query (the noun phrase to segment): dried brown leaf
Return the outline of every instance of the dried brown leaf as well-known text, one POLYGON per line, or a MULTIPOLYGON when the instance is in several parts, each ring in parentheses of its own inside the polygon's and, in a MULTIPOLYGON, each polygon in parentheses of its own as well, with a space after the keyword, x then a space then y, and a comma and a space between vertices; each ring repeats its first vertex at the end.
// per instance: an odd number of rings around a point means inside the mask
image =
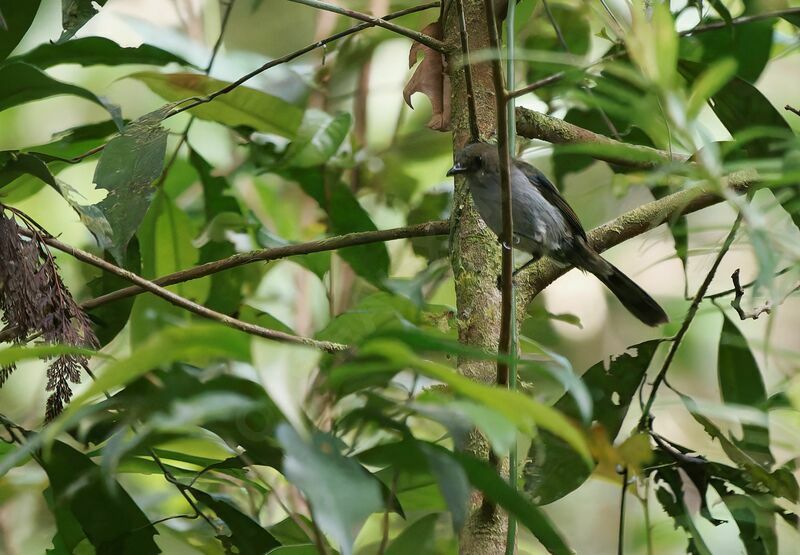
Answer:
MULTIPOLYGON (((425 94, 430 100, 432 107, 432 115, 427 125, 429 128, 440 131, 448 131, 450 127, 450 84, 449 77, 445 69, 445 61, 442 54, 416 41, 411 47, 409 54, 409 69, 416 64, 420 54, 424 56, 403 90, 404 101, 413 109, 410 97, 417 92, 425 94)), ((442 39, 442 31, 440 23, 436 21, 423 28, 422 33, 437 39, 442 39)))

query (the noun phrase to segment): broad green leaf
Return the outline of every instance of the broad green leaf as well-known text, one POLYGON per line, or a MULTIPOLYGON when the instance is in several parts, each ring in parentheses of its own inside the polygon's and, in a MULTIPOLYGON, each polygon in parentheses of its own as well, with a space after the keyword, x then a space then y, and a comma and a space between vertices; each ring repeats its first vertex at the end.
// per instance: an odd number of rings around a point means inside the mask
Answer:
MULTIPOLYGON (((725 57, 731 57, 735 59, 738 65, 737 76, 750 83, 755 83, 769 60, 771 50, 773 42, 773 28, 775 20, 762 20, 740 25, 712 30, 692 36, 692 35, 680 38, 680 59, 706 64, 712 64, 725 57)), ((712 24, 715 20, 708 20, 712 24)))
POLYGON ((465 472, 445 451, 436 449, 429 445, 420 442, 419 448, 426 459, 431 472, 437 480, 440 490, 450 510, 454 529, 459 532, 467 521, 470 494, 469 482, 465 472))
POLYGON ((691 92, 687 104, 687 117, 692 119, 696 118, 700 111, 705 105, 708 99, 718 92, 729 80, 735 76, 737 67, 737 63, 735 59, 729 58, 722 58, 712 64, 693 82, 691 92))
POLYGON ((0 13, 4 23, 4 27, 0 27, 0 61, 5 60, 22 39, 30 27, 38 11, 41 0, 0 0, 0 13))
MULTIPOLYGON (((583 376, 583 381, 592 396, 594 412, 592 419, 602 426, 611 441, 617 436, 633 397, 644 377, 659 343, 656 339, 634 346, 635 354, 624 354, 612 360, 608 366, 604 360, 592 366, 583 376)), ((532 443, 528 453, 528 461, 523 470, 526 492, 539 504, 548 504, 575 490, 590 476, 590 470, 576 453, 563 440, 543 431, 532 443)), ((580 414, 573 397, 565 394, 553 407, 562 414, 578 419, 580 414)))
MULTIPOLYGON (((245 86, 241 86, 228 93, 220 96, 208 103, 201 104, 189 111, 194 116, 219 123, 231 127, 246 126, 262 132, 274 133, 289 138, 294 138, 303 117, 303 111, 298 107, 279 98, 245 86)), ((142 82, 154 92, 166 100, 176 102, 192 97, 206 96, 230 84, 200 74, 184 73, 167 74, 148 72, 142 72, 128 76, 142 82)))
MULTIPOLYGON (((767 394, 763 378, 755 359, 744 337, 729 317, 725 316, 719 342, 718 357, 718 378, 722 399, 727 404, 745 405, 766 411, 767 394)), ((750 424, 742 424, 743 433, 742 438, 733 442, 751 456, 760 464, 768 468, 775 462, 771 453, 769 429, 762 426, 750 424)))
POLYGON ((744 544, 747 555, 775 555, 779 554, 778 539, 775 528, 776 524, 775 514, 781 509, 775 505, 765 507, 762 500, 755 496, 751 496, 722 491, 718 488, 722 500, 732 515, 739 529, 739 536, 744 544))
MULTIPOLYGON (((297 181, 303 190, 316 201, 328 215, 330 220, 330 231, 337 235, 362 231, 375 231, 377 228, 368 213, 361 205, 349 187, 337 177, 328 178, 322 171, 314 170, 298 170, 283 172, 288 177, 297 181)), ((385 243, 372 243, 340 250, 339 254, 353 269, 357 274, 377 286, 381 286, 389 271, 390 259, 385 243)))
POLYGON ((437 555, 436 546, 436 525, 439 518, 438 514, 435 513, 424 516, 403 530, 389 545, 385 553, 387 555, 437 555))
POLYGON ((136 553, 144 555, 161 553, 153 538, 157 532, 147 517, 123 488, 114 479, 110 482, 102 477, 100 470, 88 457, 66 444, 57 440, 40 463, 48 476, 55 504, 69 507, 71 513, 80 524, 83 531, 98 553, 136 553))
POLYGON ((270 551, 267 555, 318 555, 320 550, 313 544, 306 544, 304 545, 295 545, 279 547, 270 551))
MULTIPOLYGON (((141 251, 142 275, 150 279, 190 268, 197 264, 199 257, 199 250, 192 244, 196 233, 186 213, 178 208, 169 196, 162 191, 157 191, 137 234, 141 251)), ((180 283, 169 288, 183 297, 199 302, 204 300, 208 292, 209 279, 199 279, 180 283)))
POLYGON ((163 108, 144 116, 126 126, 119 136, 111 140, 104 149, 94 174, 94 184, 108 192, 106 198, 96 205, 84 207, 81 212, 82 220, 96 238, 101 247, 110 252, 119 263, 123 263, 128 243, 138 229, 156 192, 154 185, 162 171, 167 141, 167 132, 160 124, 168 110, 163 108))
MULTIPOLYGON (((95 307, 87 312, 92 321, 95 333, 101 346, 105 346, 116 337, 119 332, 127 325, 135 299, 131 297, 95 307)), ((99 276, 89 282, 88 287, 94 297, 98 297, 119 289, 129 286, 130 282, 108 272, 101 272, 99 276)), ((130 243, 122 266, 127 270, 141 276, 141 261, 138 240, 134 239, 130 243)), ((108 253, 104 251, 104 257, 109 263, 113 261, 108 253)))
POLYGON ((52 490, 48 487, 43 493, 48 507, 53 515, 56 525, 56 533, 52 541, 52 548, 48 548, 47 555, 67 555, 73 553, 77 545, 86 538, 86 536, 74 514, 70 511, 69 507, 63 504, 57 504, 54 502, 52 490))
POLYGON ((369 515, 381 509, 383 505, 380 489, 377 484, 363 468, 353 459, 341 456, 337 438, 316 431, 308 440, 302 439, 288 423, 278 426, 277 436, 286 453, 282 471, 287 479, 302 491, 309 501, 315 521, 324 532, 332 537, 344 555, 352 555, 355 531, 369 515))
POLYGON ((369 335, 383 328, 397 328, 402 327, 404 321, 415 321, 418 316, 418 310, 409 300, 388 293, 380 292, 368 296, 359 301, 354 307, 334 318, 317 334, 317 338, 330 341, 341 342, 347 344, 357 344, 369 335))
POLYGON ((61 43, 48 43, 42 44, 27 52, 9 59, 9 63, 14 62, 23 62, 44 69, 61 64, 78 64, 85 67, 97 65, 145 64, 162 66, 171 63, 187 66, 192 65, 181 57, 154 46, 146 44, 135 47, 123 47, 111 40, 103 37, 92 36, 72 40, 61 43))
MULTIPOLYGON (((56 422, 66 425, 71 417, 77 414, 80 407, 99 394, 125 385, 142 375, 155 369, 176 361, 191 362, 200 362, 218 358, 225 358, 240 361, 250 361, 250 346, 249 337, 245 334, 220 325, 198 324, 190 327, 179 327, 163 330, 152 336, 148 342, 132 352, 128 357, 122 358, 107 365, 97 379, 81 394, 75 397, 56 422)), ((58 432, 59 425, 52 425, 47 429, 53 431, 53 435, 58 432)))
POLYGON ((516 517, 519 523, 526 527, 542 544, 549 553, 568 555, 574 553, 568 546, 564 537, 540 508, 530 502, 509 486, 507 482, 500 477, 495 469, 484 462, 466 454, 449 452, 440 447, 435 447, 456 460, 465 471, 471 484, 482 492, 488 498, 516 517))
MULTIPOLYGON (((35 155, 14 151, 0 152, 0 190, 24 175, 32 176, 41 182, 49 185, 58 191, 59 189, 54 177, 44 161, 35 155)), ((4 190, 0 193, 5 197, 6 190, 4 190)))
POLYGON ((537 428, 549 431, 563 440, 579 454, 587 467, 592 465, 587 442, 581 431, 566 417, 560 412, 536 401, 519 392, 487 386, 460 375, 447 366, 420 358, 405 345, 390 339, 375 339, 362 347, 361 352, 366 355, 382 356, 399 367, 408 366, 421 374, 447 384, 454 393, 467 397, 496 411, 511 421, 525 434, 533 435, 537 428))
MULTIPOLYGON (((688 536, 687 554, 696 555, 713 555, 696 526, 693 519, 693 515, 687 506, 684 495, 684 488, 683 479, 674 465, 668 465, 656 471, 656 476, 659 480, 658 486, 655 490, 656 497, 666 513, 673 519, 676 528, 679 526, 685 530, 688 536)), ((705 487, 699 493, 705 501, 705 487)))
POLYGON ((221 495, 207 493, 196 488, 192 487, 187 490, 204 506, 214 511, 219 518, 224 521, 230 531, 230 536, 218 537, 226 547, 235 546, 236 552, 242 555, 261 555, 280 546, 279 542, 255 520, 241 511, 232 501, 221 495))
POLYGON ((20 62, 11 62, 0 67, 0 111, 22 104, 33 101, 60 95, 72 95, 82 98, 99 105, 108 111, 115 120, 121 121, 119 108, 84 88, 54 79, 33 65, 20 62))
POLYGON ((62 33, 58 40, 59 43, 66 41, 75 35, 75 33, 97 13, 99 8, 105 5, 108 0, 62 0, 62 33))
POLYGON ((311 109, 306 111, 296 136, 290 144, 280 162, 283 165, 290 167, 310 167, 324 165, 336 154, 350 129, 352 118, 349 113, 343 112, 333 116, 321 111, 311 109))
MULTIPOLYGON (((224 214, 241 215, 241 210, 235 197, 230 195, 233 190, 225 177, 213 175, 213 167, 193 149, 189 152, 189 160, 199 176, 203 190, 204 210, 207 223, 224 214)), ((216 273, 211 276, 211 283, 205 306, 226 314, 232 314, 239 310, 242 300, 242 285, 248 275, 253 273, 247 268, 242 267, 216 273)), ((211 240, 200 248, 200 262, 204 263, 222 259, 236 254, 236 249, 231 242, 223 238, 219 240, 211 240)))

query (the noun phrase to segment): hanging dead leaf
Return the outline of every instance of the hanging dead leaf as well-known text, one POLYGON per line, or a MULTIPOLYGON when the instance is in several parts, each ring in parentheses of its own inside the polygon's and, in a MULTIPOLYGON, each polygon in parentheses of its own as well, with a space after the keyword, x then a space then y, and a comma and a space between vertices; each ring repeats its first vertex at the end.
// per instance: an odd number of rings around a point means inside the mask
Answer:
MULTIPOLYGON (((432 115, 427 125, 429 128, 440 131, 448 131, 450 127, 450 86, 449 77, 445 70, 445 62, 442 54, 415 41, 409 52, 409 68, 416 64, 420 53, 424 54, 423 58, 403 90, 404 101, 413 109, 410 97, 416 92, 421 92, 429 98, 432 106, 432 115)), ((441 24, 437 21, 423 28, 422 33, 437 39, 442 39, 441 24)))

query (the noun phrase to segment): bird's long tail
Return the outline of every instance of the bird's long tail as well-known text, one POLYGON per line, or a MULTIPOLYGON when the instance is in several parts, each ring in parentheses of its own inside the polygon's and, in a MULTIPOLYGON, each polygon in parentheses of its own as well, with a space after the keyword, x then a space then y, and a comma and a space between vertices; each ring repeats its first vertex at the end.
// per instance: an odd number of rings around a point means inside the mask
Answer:
POLYGON ((668 322, 668 317, 659 304, 646 292, 625 274, 599 255, 584 243, 583 248, 578 249, 577 259, 573 261, 576 266, 592 273, 614 294, 628 311, 641 321, 650 326, 654 326, 668 322))

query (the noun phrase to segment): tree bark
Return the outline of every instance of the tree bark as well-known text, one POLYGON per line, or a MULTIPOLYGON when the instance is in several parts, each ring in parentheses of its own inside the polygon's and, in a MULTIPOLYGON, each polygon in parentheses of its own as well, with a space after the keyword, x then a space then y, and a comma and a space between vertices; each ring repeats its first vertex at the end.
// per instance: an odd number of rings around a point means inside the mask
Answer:
MULTIPOLYGON (((451 219, 451 262, 454 273, 459 340, 463 343, 490 351, 496 351, 499 341, 501 296, 497 284, 501 261, 501 252, 497 239, 485 226, 476 211, 463 179, 456 179, 453 209, 451 219)), ((446 45, 446 65, 451 81, 451 120, 454 150, 460 149, 469 139, 469 115, 464 70, 459 66, 461 57, 458 15, 454 0, 444 3, 442 18, 443 37, 446 45)), ((507 522, 507 515, 492 505, 485 504, 480 494, 475 492, 472 498, 470 516, 461 534, 460 554, 498 555, 504 553, 507 522)), ((473 65, 472 77, 480 137, 486 140, 496 132, 494 88, 490 63, 473 65)), ((470 52, 475 53, 490 47, 483 0, 462 0, 467 29, 470 52)), ((482 383, 496 383, 496 365, 491 361, 459 360, 459 373, 482 383)), ((476 431, 471 436, 467 450, 486 461, 490 448, 485 438, 476 431)))

